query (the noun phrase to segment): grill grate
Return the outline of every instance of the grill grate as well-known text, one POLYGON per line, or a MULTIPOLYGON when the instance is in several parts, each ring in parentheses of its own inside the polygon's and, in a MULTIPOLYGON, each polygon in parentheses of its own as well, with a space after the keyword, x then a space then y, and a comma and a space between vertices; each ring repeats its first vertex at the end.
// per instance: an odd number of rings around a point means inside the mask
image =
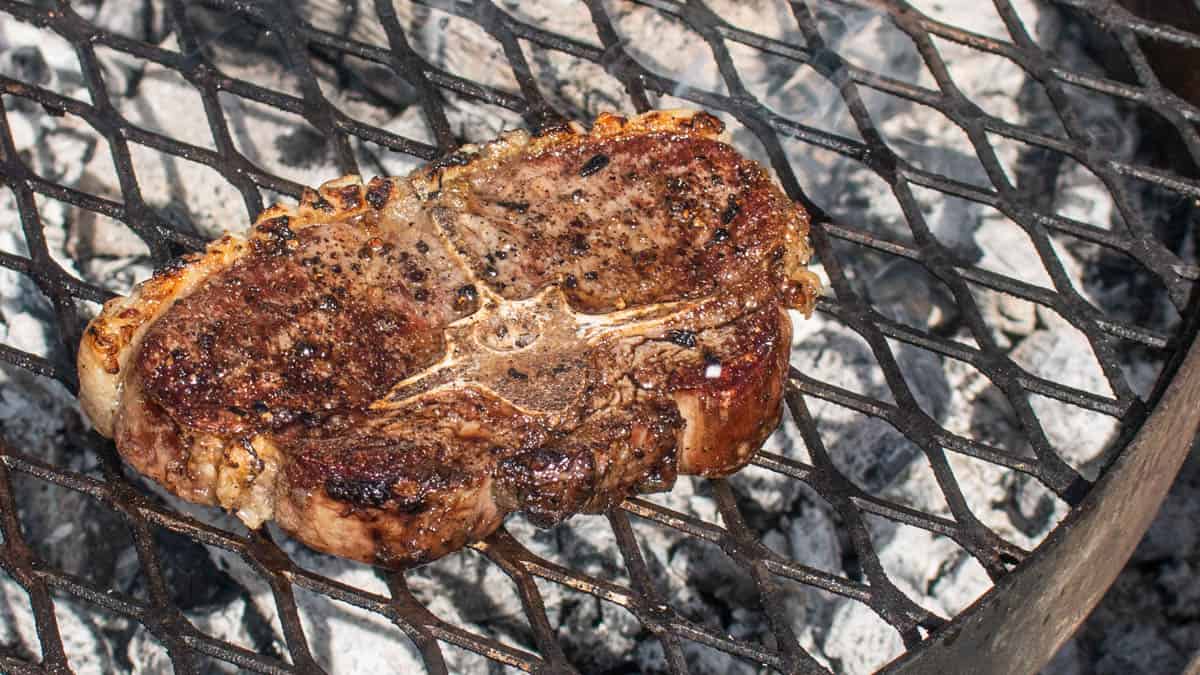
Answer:
POLYGON ((384 616, 411 640, 430 673, 447 673, 446 648, 460 648, 530 673, 572 671, 543 603, 541 583, 559 584, 630 611, 661 647, 669 672, 689 672, 686 644, 695 642, 782 672, 818 672, 826 669, 800 643, 787 616, 783 588, 797 582, 865 605, 900 634, 905 649, 919 653, 931 632, 955 622, 914 602, 889 577, 871 539, 868 519, 878 517, 952 539, 995 580, 1017 569, 1028 552, 998 535, 974 514, 950 464, 951 453, 988 462, 1035 479, 1074 508, 1092 484, 1055 451, 1029 398, 1039 395, 1119 420, 1118 448, 1136 432, 1153 401, 1139 397, 1120 368, 1122 352, 1142 348, 1166 360, 1186 347, 1180 323, 1153 327, 1111 317, 1080 294, 1054 250, 1055 237, 1064 235, 1122 253, 1153 279, 1178 312, 1185 315, 1200 271, 1171 250, 1134 203, 1129 178, 1190 200, 1200 199, 1200 182, 1150 165, 1130 162, 1095 144, 1071 99, 1070 88, 1089 90, 1154 112, 1175 132, 1187 156, 1200 167, 1199 109, 1160 85, 1138 40, 1154 40, 1200 50, 1200 37, 1141 20, 1106 0, 1061 0, 1056 4, 1101 25, 1129 61, 1134 78, 1127 82, 1069 69, 1036 43, 1009 0, 994 0, 1010 39, 989 38, 930 18, 902 0, 850 2, 884 13, 909 37, 938 88, 927 88, 857 66, 825 42, 817 15, 820 3, 792 2, 789 8, 803 43, 784 42, 727 24, 701 1, 647 0, 638 4, 679 21, 706 42, 721 80, 716 92, 678 81, 643 66, 620 36, 609 4, 585 0, 600 46, 525 22, 487 0, 429 0, 426 5, 473 23, 499 44, 518 85, 514 92, 475 82, 432 65, 409 43, 392 2, 350 3, 385 36, 386 47, 315 27, 288 1, 205 0, 202 5, 273 32, 297 88, 293 94, 227 75, 211 60, 185 2, 165 2, 166 23, 178 40, 178 52, 100 29, 61 1, 32 4, 0 0, 0 11, 60 36, 73 46, 90 102, 71 98, 36 83, 0 76, 0 175, 16 202, 28 254, 0 252, 0 265, 27 277, 50 300, 60 344, 42 356, 0 342, 0 360, 77 389, 72 360, 89 303, 104 302, 113 291, 76 277, 54 260, 38 202, 49 198, 126 224, 145 242, 156 265, 203 245, 203 237, 168 223, 142 193, 130 144, 205 165, 238 191, 251 218, 264 208, 263 191, 298 197, 303 186, 257 165, 238 147, 222 97, 229 96, 299 116, 326 138, 340 172, 360 173, 355 138, 427 161, 452 150, 458 142, 447 112, 447 96, 464 97, 516 112, 533 128, 558 118, 521 48, 523 42, 599 65, 625 88, 635 109, 648 110, 657 95, 671 95, 731 116, 756 137, 787 192, 814 213, 813 243, 832 283, 818 310, 862 336, 878 364, 891 397, 873 397, 791 370, 787 407, 807 452, 807 461, 763 450, 754 465, 802 483, 827 503, 859 571, 844 576, 798 562, 766 545, 747 513, 748 503, 726 480, 709 483, 721 524, 675 510, 648 498, 634 498, 606 517, 628 585, 544 558, 503 529, 475 550, 511 577, 528 621, 531 644, 516 646, 439 618, 418 600, 405 573, 386 574, 387 596, 335 581, 296 563, 267 535, 209 525, 173 508, 126 479, 111 444, 91 434, 82 441, 100 460, 95 471, 71 470, 19 448, 0 448, 0 568, 28 593, 41 650, 40 662, 0 648, 0 665, 9 672, 58 672, 68 667, 55 603, 80 602, 141 623, 162 645, 178 673, 200 672, 209 657, 261 672, 319 672, 297 605, 297 588, 384 616), (112 510, 130 529, 147 590, 140 596, 114 591, 46 564, 23 535, 13 480, 18 473, 85 494, 112 510), (261 654, 197 630, 174 601, 157 534, 161 528, 237 556, 271 589, 287 653, 261 654), (639 544, 633 521, 646 521, 720 548, 755 587, 770 634, 758 641, 727 635, 676 610, 639 544), (929 463, 949 515, 932 515, 867 491, 839 472, 810 406, 818 400, 887 422, 909 439, 929 463), (1010 406, 1031 453, 1016 453, 945 428, 922 409, 892 346, 905 345, 969 364, 990 380, 1010 406), (1113 394, 1103 396, 1021 369, 994 337, 974 291, 989 288, 1053 310, 1086 336, 1113 394), (49 115, 74 114, 102 136, 119 180, 120 200, 97 196, 34 172, 15 146, 9 108, 18 100, 35 102, 49 115), (915 194, 921 188, 995 208, 1025 231, 1050 278, 1047 288, 978 267, 934 236, 915 194), (867 166, 890 187, 911 232, 903 241, 828 215, 802 189, 784 146, 794 141, 827 150, 867 166), (209 148, 131 123, 114 104, 97 51, 100 46, 179 74, 198 95, 211 132, 209 148), (919 264, 950 291, 967 339, 907 325, 884 314, 856 286, 846 268, 846 244, 919 264), (936 109, 962 129, 990 184, 984 186, 917 166, 891 148, 863 100, 870 90, 936 109), (995 149, 997 137, 1063 155, 1092 171, 1112 196, 1121 221, 1108 230, 1056 214, 1010 177, 995 149), (1042 85, 1065 133, 1053 134, 991 116, 959 89, 939 50, 939 40, 1005 57, 1042 85), (352 57, 388 69, 413 88, 432 141, 411 139, 353 118, 324 95, 313 64, 352 57), (837 89, 856 134, 835 134, 773 111, 747 88, 731 54, 731 45, 767 53, 816 71, 837 89))

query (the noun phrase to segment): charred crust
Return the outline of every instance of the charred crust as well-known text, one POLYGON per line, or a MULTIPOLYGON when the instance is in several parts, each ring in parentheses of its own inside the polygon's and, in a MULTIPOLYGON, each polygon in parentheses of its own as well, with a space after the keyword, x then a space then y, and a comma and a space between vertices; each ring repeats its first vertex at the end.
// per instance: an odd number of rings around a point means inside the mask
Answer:
POLYGON ((299 206, 328 214, 334 213, 336 209, 332 203, 325 198, 319 191, 307 187, 303 190, 299 206))
POLYGON ((265 235, 265 239, 255 238, 251 240, 252 246, 257 253, 268 255, 282 255, 298 247, 296 239, 296 234, 290 227, 291 219, 287 214, 264 219, 260 219, 254 230, 265 235))
POLYGON ((393 187, 392 181, 381 177, 377 177, 372 179, 367 188, 366 197, 367 202, 376 210, 382 209, 387 202, 391 194, 393 187))
POLYGON ((283 239, 295 239, 295 232, 290 228, 291 218, 287 215, 283 215, 258 221, 256 228, 259 232, 283 239))
POLYGON ((694 331, 683 329, 672 329, 667 332, 666 338, 673 343, 679 346, 687 348, 694 348, 697 343, 697 337, 694 331))
POLYGON ((456 308, 461 309, 472 306, 477 302, 479 296, 478 291, 474 285, 469 284, 457 288, 455 302, 456 308))
POLYGON ((360 185, 354 184, 336 188, 331 193, 332 198, 342 210, 352 211, 360 208, 362 204, 362 190, 360 185))
POLYGON ((590 246, 586 236, 581 232, 576 232, 571 239, 571 253, 577 256, 582 255, 590 249, 590 246))
POLYGON ((730 195, 728 199, 726 207, 721 215, 721 221, 723 225, 730 225, 740 212, 741 208, 734 195, 730 195))
POLYGON ((556 524, 581 508, 592 495, 596 478, 594 458, 589 450, 564 451, 548 448, 536 448, 502 460, 497 466, 496 477, 497 485, 506 498, 512 500, 536 526, 547 527, 556 524))
POLYGON ((503 208, 517 212, 519 214, 525 214, 528 210, 530 206, 528 202, 506 201, 501 200, 494 203, 503 208))
POLYGON ((599 172, 609 165, 611 160, 608 155, 600 153, 594 155, 583 164, 579 171, 579 176, 585 178, 593 175, 599 172))
POLYGON ((380 508, 384 506, 392 497, 391 490, 396 479, 362 479, 330 478, 325 481, 324 488, 327 495, 331 498, 354 506, 380 508))

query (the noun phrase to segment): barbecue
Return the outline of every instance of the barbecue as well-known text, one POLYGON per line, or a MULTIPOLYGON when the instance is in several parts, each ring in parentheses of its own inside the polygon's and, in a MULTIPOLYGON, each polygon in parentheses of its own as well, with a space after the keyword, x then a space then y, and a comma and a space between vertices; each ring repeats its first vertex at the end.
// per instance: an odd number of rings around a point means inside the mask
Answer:
POLYGON ((1155 46, 1195 52, 1200 37, 1103 1, 912 2, 881 0, 778 3, 457 1, 350 3, 96 1, 0 4, 0 393, 0 670, 39 671, 484 672, 502 667, 543 672, 954 672, 967 663, 1009 673, 1040 669, 1104 591, 1154 512, 1193 431, 1196 306, 1197 106, 1159 80, 1155 46), (250 531, 235 517, 181 500, 125 467, 115 445, 91 431, 79 407, 74 353, 99 307, 190 252, 337 175, 399 176, 515 129, 549 130, 611 110, 628 118, 655 109, 703 109, 720 119, 736 149, 759 163, 811 219, 812 270, 824 287, 811 318, 794 320, 782 421, 745 468, 728 478, 681 477, 670 491, 632 497, 607 514, 577 516, 546 530, 518 514, 482 541, 410 571, 389 571, 311 551, 272 525, 250 531))
POLYGON ((531 136, 517 131, 402 178, 342 178, 304 194, 299 208, 273 207, 261 215, 249 239, 225 236, 200 255, 179 261, 105 308, 85 332, 79 356, 81 405, 101 432, 115 439, 124 459, 183 499, 226 507, 253 529, 272 519, 314 548, 389 567, 425 562, 493 533, 509 510, 549 527, 578 512, 608 512, 634 492, 671 488, 678 473, 723 477, 744 466, 779 422, 791 329, 787 308, 811 313, 818 283, 803 267, 809 256, 806 215, 788 202, 763 169, 717 141, 723 125, 707 113, 656 111, 630 119, 602 114, 589 133, 569 126, 531 136))

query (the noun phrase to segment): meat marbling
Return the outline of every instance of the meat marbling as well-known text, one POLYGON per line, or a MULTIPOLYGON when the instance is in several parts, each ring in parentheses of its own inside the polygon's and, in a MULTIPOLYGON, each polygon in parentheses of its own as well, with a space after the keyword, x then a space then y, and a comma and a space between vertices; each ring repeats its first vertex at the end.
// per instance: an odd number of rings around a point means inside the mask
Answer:
POLYGON ((186 500, 223 506, 253 528, 271 519, 314 549, 398 568, 436 558, 493 532, 508 512, 519 510, 541 526, 612 507, 632 493, 669 489, 679 473, 721 477, 742 468, 779 420, 791 331, 787 308, 811 311, 819 285, 808 270, 807 216, 774 185, 766 171, 719 140, 723 124, 706 113, 659 111, 628 119, 602 114, 589 132, 571 123, 535 136, 517 130, 481 147, 469 146, 404 178, 338 179, 305 194, 298 206, 267 209, 246 237, 228 236, 160 271, 125 298, 112 299, 87 329, 79 355, 82 406, 100 432, 114 439, 126 462, 186 500))

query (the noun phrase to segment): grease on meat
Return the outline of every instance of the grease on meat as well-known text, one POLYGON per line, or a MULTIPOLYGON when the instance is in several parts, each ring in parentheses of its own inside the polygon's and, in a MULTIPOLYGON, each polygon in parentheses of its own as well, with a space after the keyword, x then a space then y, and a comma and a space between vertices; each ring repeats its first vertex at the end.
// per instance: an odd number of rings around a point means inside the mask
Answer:
POLYGON ((659 111, 629 119, 603 114, 589 132, 570 124, 535 137, 518 130, 403 177, 362 181, 350 176, 307 192, 296 208, 269 208, 246 238, 229 236, 161 271, 126 298, 111 300, 86 332, 79 356, 82 405, 100 432, 112 437, 129 464, 186 500, 223 506, 254 528, 271 519, 313 548, 393 568, 425 562, 487 536, 515 509, 547 527, 575 513, 604 511, 633 493, 669 489, 678 474, 725 476, 743 467, 778 422, 791 332, 787 308, 811 311, 819 285, 808 271, 807 216, 784 196, 765 171, 719 140, 723 125, 707 113, 659 111))

